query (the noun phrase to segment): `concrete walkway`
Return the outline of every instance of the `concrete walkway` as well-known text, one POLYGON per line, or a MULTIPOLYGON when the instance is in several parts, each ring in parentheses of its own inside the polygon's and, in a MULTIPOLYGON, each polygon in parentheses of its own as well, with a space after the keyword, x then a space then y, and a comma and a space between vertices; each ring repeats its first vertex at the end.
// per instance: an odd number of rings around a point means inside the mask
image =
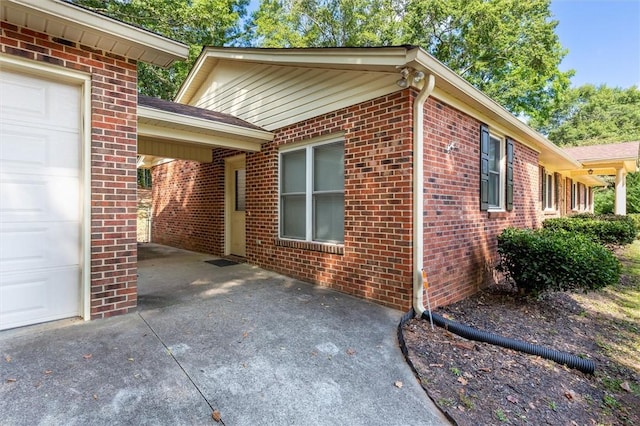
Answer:
POLYGON ((105 424, 172 425, 216 424, 211 412, 219 411, 223 425, 432 425, 449 424, 425 394, 405 361, 397 344, 396 329, 402 313, 244 264, 221 267, 203 262, 215 257, 146 243, 139 251, 139 308, 136 313, 90 322, 68 320, 0 332, 0 422, 4 425, 101 425, 105 424))

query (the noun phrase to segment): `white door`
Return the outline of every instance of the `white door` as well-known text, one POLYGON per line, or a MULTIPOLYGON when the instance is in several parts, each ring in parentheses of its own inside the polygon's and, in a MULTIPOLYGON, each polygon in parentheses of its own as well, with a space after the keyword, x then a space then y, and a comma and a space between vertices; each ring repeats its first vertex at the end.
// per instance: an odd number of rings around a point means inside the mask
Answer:
POLYGON ((81 94, 80 87, 52 81, 33 76, 0 70, 0 329, 4 329, 80 315, 81 203, 80 195, 81 173, 81 123, 80 116, 81 94))

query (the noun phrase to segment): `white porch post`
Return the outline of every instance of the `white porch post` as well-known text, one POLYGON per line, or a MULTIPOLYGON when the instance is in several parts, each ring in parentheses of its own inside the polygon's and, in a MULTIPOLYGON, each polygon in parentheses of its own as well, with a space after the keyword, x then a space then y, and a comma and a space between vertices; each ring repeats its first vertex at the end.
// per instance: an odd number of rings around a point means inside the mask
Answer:
POLYGON ((615 188, 615 200, 614 213, 618 215, 626 215, 626 171, 623 167, 619 169, 618 168, 616 173, 615 188))

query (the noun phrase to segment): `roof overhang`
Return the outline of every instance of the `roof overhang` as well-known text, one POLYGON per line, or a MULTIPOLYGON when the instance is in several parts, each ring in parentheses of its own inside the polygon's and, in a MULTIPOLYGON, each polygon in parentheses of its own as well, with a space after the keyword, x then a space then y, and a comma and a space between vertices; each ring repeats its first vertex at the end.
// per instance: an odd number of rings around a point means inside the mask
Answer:
MULTIPOLYGON (((434 75, 436 83, 432 96, 492 126, 497 126, 500 130, 539 153, 540 162, 554 171, 574 170, 583 167, 580 163, 572 158, 561 149, 521 121, 492 99, 480 91, 421 48, 413 46, 397 46, 397 47, 270 49, 248 48, 204 48, 201 54, 175 98, 176 102, 190 104, 217 64, 223 61, 236 61, 265 66, 276 65, 303 68, 325 69, 329 71, 360 71, 368 73, 378 73, 382 75, 380 82, 386 82, 388 94, 401 89, 394 84, 398 79, 402 68, 408 67, 434 75)), ((353 85, 359 84, 352 74, 346 73, 343 78, 351 80, 353 85)), ((318 114, 324 111, 310 110, 309 114, 318 114)), ((379 96, 380 91, 371 91, 372 95, 379 96)), ((250 122, 251 118, 239 116, 250 122)), ((283 120, 284 125, 291 123, 283 120)))
POLYGON ((274 134, 268 131, 238 126, 156 109, 138 105, 138 154, 148 156, 184 159, 205 162, 211 162, 211 149, 216 148, 224 148, 243 151, 256 152, 260 151, 261 143, 273 140, 274 134))
POLYGON ((188 46, 146 30, 130 25, 61 0, 1 0, 0 5, 0 18, 12 24, 81 44, 96 49, 107 51, 128 58, 164 67, 168 67, 176 61, 186 59, 188 55, 188 46))

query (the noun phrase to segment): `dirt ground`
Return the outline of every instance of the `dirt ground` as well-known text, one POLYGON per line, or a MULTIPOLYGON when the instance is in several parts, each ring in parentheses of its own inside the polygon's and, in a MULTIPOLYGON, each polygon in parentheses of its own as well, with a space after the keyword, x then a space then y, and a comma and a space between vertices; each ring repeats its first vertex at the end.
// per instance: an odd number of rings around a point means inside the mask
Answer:
MULTIPOLYGON (((624 274, 618 286, 586 294, 552 293, 538 300, 524 298, 507 285, 493 287, 463 301, 434 311, 450 319, 485 331, 570 353, 593 360, 597 366, 594 374, 586 374, 542 358, 487 344, 466 340, 437 327, 432 331, 429 321, 411 319, 402 328, 409 359, 429 396, 458 425, 640 425, 640 282, 639 275, 624 274)), ((620 255, 627 271, 640 271, 640 255, 633 258, 620 255)))

